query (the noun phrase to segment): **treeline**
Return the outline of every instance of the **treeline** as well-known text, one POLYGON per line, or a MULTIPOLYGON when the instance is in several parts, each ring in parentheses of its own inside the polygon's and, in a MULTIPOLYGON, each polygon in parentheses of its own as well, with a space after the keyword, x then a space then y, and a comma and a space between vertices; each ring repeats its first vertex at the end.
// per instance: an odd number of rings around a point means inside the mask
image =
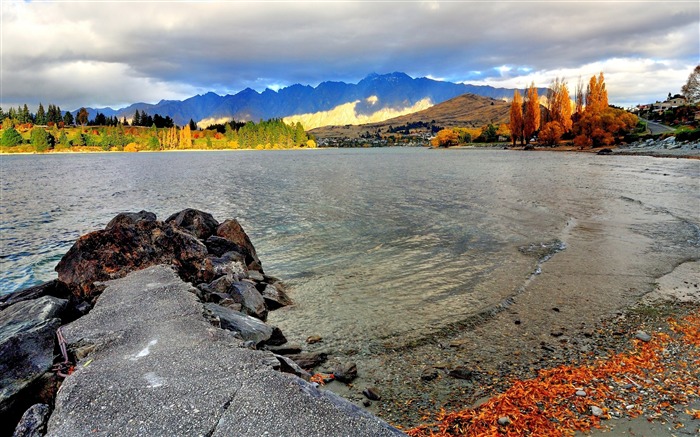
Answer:
POLYGON ((5 125, 10 124, 14 125, 25 124, 52 125, 56 124, 73 125, 74 119, 70 112, 63 113, 58 105, 48 104, 48 110, 45 109, 41 102, 39 104, 36 114, 31 113, 28 108, 27 104, 13 108, 11 107, 6 113, 0 106, 0 120, 5 125))
POLYGON ((155 122, 149 127, 130 126, 119 123, 115 126, 91 126, 61 127, 55 124, 47 129, 41 126, 21 125, 16 128, 12 126, 3 126, 0 144, 4 152, 90 151, 145 151, 201 149, 273 149, 299 147, 316 147, 316 143, 303 129, 302 124, 288 125, 281 120, 276 119, 257 123, 249 123, 234 122, 226 123, 221 132, 217 129, 194 130, 190 127, 194 122, 189 123, 181 128, 176 126, 166 127, 156 127, 155 122))

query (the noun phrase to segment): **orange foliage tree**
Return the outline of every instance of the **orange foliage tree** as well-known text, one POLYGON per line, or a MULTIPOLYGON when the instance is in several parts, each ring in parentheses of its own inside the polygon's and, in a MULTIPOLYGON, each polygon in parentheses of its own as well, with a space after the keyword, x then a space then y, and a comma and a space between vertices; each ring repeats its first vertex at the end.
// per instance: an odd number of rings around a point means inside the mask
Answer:
POLYGON ((609 146, 615 143, 616 139, 632 130, 636 125, 638 120, 636 116, 621 109, 609 107, 607 92, 602 71, 597 78, 594 74, 590 79, 585 98, 586 106, 578 121, 574 125, 574 144, 581 148, 609 146))
POLYGON ((448 147, 457 145, 459 142, 459 137, 458 133, 454 130, 450 129, 443 129, 438 132, 436 136, 430 143, 435 147, 448 147))
POLYGON ((541 143, 554 146, 564 134, 570 131, 572 127, 571 106, 567 84, 563 79, 555 78, 548 91, 547 101, 548 111, 548 121, 543 127, 540 132, 539 138, 541 143))
POLYGON ((510 108, 510 122, 509 127, 511 134, 513 145, 514 147, 519 138, 521 141, 521 145, 524 140, 524 136, 523 132, 524 128, 524 123, 522 107, 522 98, 517 88, 514 93, 510 108))
POLYGON ((533 82, 527 90, 524 115, 524 132, 525 142, 528 143, 531 136, 540 129, 540 107, 537 89, 533 82))

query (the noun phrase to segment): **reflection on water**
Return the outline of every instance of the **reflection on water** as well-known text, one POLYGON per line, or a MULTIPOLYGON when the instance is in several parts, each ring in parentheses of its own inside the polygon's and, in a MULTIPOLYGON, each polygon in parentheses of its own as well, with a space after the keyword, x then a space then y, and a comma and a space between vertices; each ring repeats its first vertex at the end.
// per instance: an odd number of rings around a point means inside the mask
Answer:
MULTIPOLYGON (((250 236, 268 272, 289 282, 296 305, 273 313, 269 321, 280 326, 289 338, 303 339, 311 333, 320 335, 340 349, 361 351, 374 348, 395 347, 436 332, 495 305, 517 292, 537 267, 538 258, 521 253, 517 248, 556 240, 585 242, 587 251, 595 252, 596 243, 614 252, 611 238, 657 240, 653 251, 672 252, 675 258, 698 256, 698 161, 489 150, 485 151, 404 149, 338 150, 31 156, 4 156, 0 159, 2 207, 0 214, 0 287, 4 293, 55 277, 53 267, 79 235, 103 227, 117 212, 150 210, 162 218, 187 206, 210 212, 219 220, 237 216, 250 236)), ((582 245, 565 249, 576 254, 582 245)))

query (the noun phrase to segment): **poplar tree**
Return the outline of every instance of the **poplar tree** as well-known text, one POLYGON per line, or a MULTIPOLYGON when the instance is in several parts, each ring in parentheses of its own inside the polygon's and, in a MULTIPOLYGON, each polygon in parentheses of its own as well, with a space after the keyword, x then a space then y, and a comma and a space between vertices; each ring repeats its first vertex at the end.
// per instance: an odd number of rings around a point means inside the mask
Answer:
POLYGON ((524 119, 524 130, 525 142, 528 143, 532 135, 540 129, 540 109, 538 93, 533 81, 527 91, 527 95, 525 104, 524 119))
POLYGON ((523 103, 522 98, 517 88, 514 92, 513 98, 510 109, 510 122, 509 127, 514 147, 518 138, 520 138, 522 145, 523 137, 524 122, 522 109, 523 103))

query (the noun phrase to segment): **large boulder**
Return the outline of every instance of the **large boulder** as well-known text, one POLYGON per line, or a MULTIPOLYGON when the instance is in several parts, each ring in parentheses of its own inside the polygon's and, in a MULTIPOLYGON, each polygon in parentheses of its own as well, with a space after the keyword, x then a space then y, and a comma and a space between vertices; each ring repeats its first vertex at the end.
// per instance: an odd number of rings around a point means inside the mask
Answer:
POLYGON ((169 264, 175 266, 183 279, 193 282, 202 282, 200 278, 205 269, 205 260, 207 253, 205 245, 189 232, 183 230, 174 224, 152 220, 148 218, 132 220, 128 215, 119 215, 111 222, 108 229, 92 232, 79 238, 57 265, 58 279, 67 285, 76 296, 90 298, 95 291, 95 282, 111 280, 125 276, 129 272, 160 264, 169 264))
POLYGON ((31 406, 23 415, 13 434, 13 437, 43 437, 46 433, 46 429, 50 413, 50 409, 48 405, 42 403, 38 403, 31 406))
POLYGON ((111 229, 117 226, 133 225, 140 221, 156 221, 157 217, 154 213, 142 210, 142 211, 135 213, 128 212, 119 214, 110 221, 105 228, 107 230, 111 229))
POLYGON ((228 219, 219 225, 216 230, 215 235, 231 242, 242 248, 241 252, 246 258, 246 263, 250 269, 262 271, 261 263, 256 253, 254 246, 238 221, 234 219, 228 219))
POLYGON ((241 304, 243 312, 264 321, 267 317, 268 310, 266 306, 265 301, 260 293, 252 282, 246 281, 233 282, 227 291, 227 292, 235 302, 241 304))
POLYGON ((69 301, 50 296, 44 296, 37 299, 23 301, 12 305, 0 312, 0 423, 11 423, 13 417, 18 417, 34 400, 43 387, 37 386, 46 372, 50 370, 54 361, 55 332, 61 324, 61 318, 67 307, 69 301))
POLYGON ((214 233, 219 225, 218 221, 215 220, 211 214, 199 210, 188 208, 172 215, 165 220, 166 223, 173 223, 179 227, 188 231, 198 238, 198 239, 205 240, 214 233))

